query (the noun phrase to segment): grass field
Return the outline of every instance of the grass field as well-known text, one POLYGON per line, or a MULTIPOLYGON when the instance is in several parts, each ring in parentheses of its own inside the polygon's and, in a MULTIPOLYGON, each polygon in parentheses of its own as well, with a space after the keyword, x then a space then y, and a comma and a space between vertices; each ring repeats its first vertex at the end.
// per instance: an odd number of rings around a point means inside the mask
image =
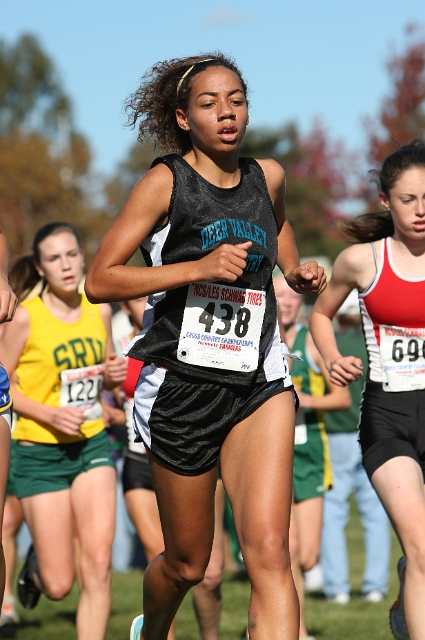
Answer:
MULTIPOLYGON (((306 595, 306 615, 308 631, 319 640, 392 640, 388 622, 388 612, 397 595, 398 586, 396 574, 396 566, 400 551, 398 543, 393 535, 390 590, 385 602, 376 604, 364 603, 359 596, 364 561, 362 533, 357 513, 353 508, 348 530, 352 584, 352 599, 347 605, 330 604, 319 594, 306 595)), ((19 610, 22 623, 15 635, 16 640, 76 640, 74 621, 78 593, 76 588, 63 602, 53 603, 42 597, 37 607, 32 611, 19 610)), ((127 574, 113 574, 113 608, 106 640, 128 640, 131 619, 140 612, 142 573, 139 569, 127 574)), ((249 584, 243 575, 228 573, 223 584, 223 608, 220 635, 221 640, 232 640, 244 638, 249 592, 249 584)), ((194 616, 190 597, 188 595, 178 613, 176 632, 178 640, 200 640, 194 616)))

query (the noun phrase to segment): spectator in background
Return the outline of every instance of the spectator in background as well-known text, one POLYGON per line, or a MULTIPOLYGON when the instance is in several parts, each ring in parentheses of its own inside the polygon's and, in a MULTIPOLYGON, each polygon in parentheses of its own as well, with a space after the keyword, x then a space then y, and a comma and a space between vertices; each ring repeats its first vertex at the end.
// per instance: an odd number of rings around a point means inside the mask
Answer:
POLYGON ((344 411, 325 413, 325 423, 328 436, 333 474, 333 489, 325 495, 321 555, 321 561, 324 579, 324 592, 328 599, 339 604, 346 604, 350 598, 350 585, 347 546, 345 528, 348 521, 350 509, 349 498, 354 493, 365 535, 365 547, 366 561, 362 584, 362 597, 367 602, 380 602, 388 590, 388 575, 390 556, 390 531, 388 518, 376 493, 369 480, 362 464, 360 447, 358 441, 358 426, 361 397, 366 377, 367 363, 367 356, 364 338, 361 328, 361 321, 357 290, 351 292, 337 313, 339 328, 336 338, 339 351, 343 356, 355 355, 363 361, 363 372, 359 379, 349 385, 352 401, 351 407, 344 411))

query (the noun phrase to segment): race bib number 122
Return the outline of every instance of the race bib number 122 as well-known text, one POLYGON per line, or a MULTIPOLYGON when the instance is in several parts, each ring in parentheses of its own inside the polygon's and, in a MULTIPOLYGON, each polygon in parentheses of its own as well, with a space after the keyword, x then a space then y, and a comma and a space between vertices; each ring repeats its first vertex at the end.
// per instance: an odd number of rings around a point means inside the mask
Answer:
POLYGON ((86 421, 100 418, 102 413, 101 405, 99 401, 99 397, 102 386, 104 369, 104 364, 65 370, 61 372, 61 379, 60 402, 61 406, 70 406, 83 408, 86 421))
POLYGON ((241 372, 251 372, 257 368, 259 357, 259 345, 266 303, 266 295, 264 291, 244 289, 210 283, 194 283, 189 286, 177 353, 178 360, 193 365, 231 370, 241 372))

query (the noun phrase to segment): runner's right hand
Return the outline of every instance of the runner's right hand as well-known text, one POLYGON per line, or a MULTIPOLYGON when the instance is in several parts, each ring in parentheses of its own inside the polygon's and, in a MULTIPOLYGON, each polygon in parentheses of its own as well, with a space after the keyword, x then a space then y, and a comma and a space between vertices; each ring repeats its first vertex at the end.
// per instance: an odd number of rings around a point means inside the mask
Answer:
POLYGON ((361 359, 353 356, 340 356, 331 362, 329 369, 328 367, 331 382, 339 386, 345 386, 359 378, 363 371, 363 365, 361 359))
POLYGON ((235 282, 237 278, 241 277, 246 266, 246 262, 248 254, 248 249, 252 246, 252 242, 250 241, 244 243, 235 245, 223 244, 206 256, 197 261, 197 266, 199 270, 199 275, 195 281, 216 281, 235 282))
POLYGON ((85 422, 84 409, 77 407, 51 407, 51 419, 49 420, 50 424, 58 430, 70 436, 78 436, 80 433, 80 426, 85 422))

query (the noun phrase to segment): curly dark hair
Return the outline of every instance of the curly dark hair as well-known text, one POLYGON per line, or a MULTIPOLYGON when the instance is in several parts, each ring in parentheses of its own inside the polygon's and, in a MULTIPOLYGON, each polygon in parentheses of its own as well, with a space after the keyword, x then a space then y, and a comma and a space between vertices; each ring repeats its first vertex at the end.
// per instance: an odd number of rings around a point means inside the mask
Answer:
MULTIPOLYGON (((417 139, 408 144, 398 148, 384 160, 382 166, 370 171, 371 179, 384 194, 388 197, 391 189, 404 171, 413 168, 425 168, 425 144, 417 139)), ((394 231, 394 225, 390 212, 367 213, 359 216, 352 220, 340 223, 340 227, 344 234, 358 242, 369 242, 393 235, 394 231)))
POLYGON ((138 121, 138 140, 142 143, 152 140, 164 151, 178 153, 182 156, 192 149, 192 145, 189 133, 178 126, 175 114, 176 108, 187 109, 193 78, 201 72, 213 66, 222 66, 234 72, 239 77, 246 97, 248 92, 248 87, 233 59, 226 56, 220 52, 216 52, 183 58, 177 58, 157 63, 146 71, 138 88, 126 101, 125 106, 128 116, 127 125, 134 127, 138 121))

